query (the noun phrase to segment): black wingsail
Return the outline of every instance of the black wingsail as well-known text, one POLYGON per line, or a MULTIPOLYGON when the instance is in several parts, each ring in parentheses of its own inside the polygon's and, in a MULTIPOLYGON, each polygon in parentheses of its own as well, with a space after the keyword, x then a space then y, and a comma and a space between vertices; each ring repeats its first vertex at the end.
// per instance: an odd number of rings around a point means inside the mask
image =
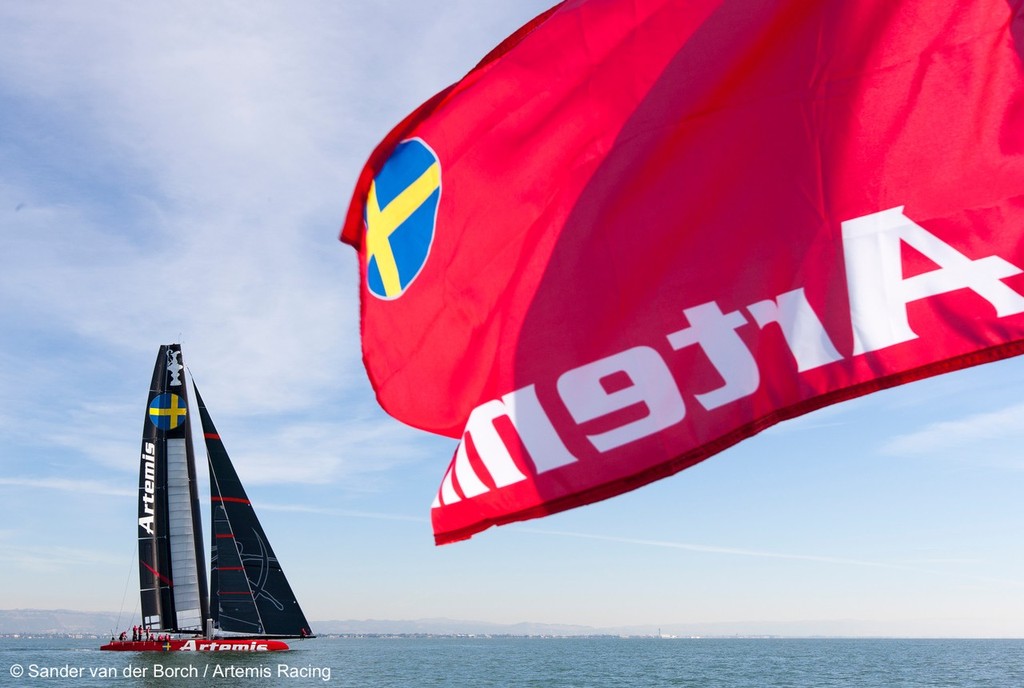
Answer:
POLYGON ((208 614, 207 591, 194 460, 192 448, 188 395, 179 345, 165 345, 160 348, 155 365, 144 424, 140 465, 138 519, 140 591, 143 625, 154 630, 183 631, 200 631, 208 614))
POLYGON ((284 637, 307 637, 311 635, 308 624, 254 511, 197 388, 196 397, 208 454, 210 471, 212 536, 210 613, 215 627, 222 631, 284 637))

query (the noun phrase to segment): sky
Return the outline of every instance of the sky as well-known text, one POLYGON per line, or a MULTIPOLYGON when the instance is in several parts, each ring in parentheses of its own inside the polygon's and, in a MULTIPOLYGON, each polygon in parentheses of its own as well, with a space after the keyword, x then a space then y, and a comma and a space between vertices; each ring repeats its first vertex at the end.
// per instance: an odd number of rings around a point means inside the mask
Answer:
POLYGON ((177 341, 314 630, 317 620, 438 618, 673 629, 692 624, 816 632, 845 627, 876 635, 1024 636, 1024 422, 1024 360, 1012 359, 870 395, 781 424, 689 470, 617 498, 546 518, 489 530, 464 543, 434 547, 428 511, 455 447, 454 441, 407 428, 379 409, 360 360, 357 256, 336 238, 359 170, 376 143, 414 107, 460 77, 504 37, 550 5, 548 1, 378 0, 279 2, 0 2, 0 607, 138 613, 135 517, 139 446, 149 383, 158 346, 177 341))

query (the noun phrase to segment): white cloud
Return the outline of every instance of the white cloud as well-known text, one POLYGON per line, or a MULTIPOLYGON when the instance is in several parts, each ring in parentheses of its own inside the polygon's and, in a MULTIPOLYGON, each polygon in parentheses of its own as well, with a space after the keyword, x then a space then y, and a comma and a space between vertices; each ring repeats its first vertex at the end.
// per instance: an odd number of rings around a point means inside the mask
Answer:
POLYGON ((373 474, 385 473, 420 460, 447 457, 434 455, 439 441, 424 437, 423 433, 407 428, 382 416, 378 418, 334 419, 321 422, 291 422, 275 423, 274 429, 261 434, 250 433, 246 436, 230 436, 218 425, 219 431, 243 481, 247 485, 280 483, 341 484, 347 490, 357 492, 376 489, 373 474))
POLYGON ((354 180, 372 146, 412 107, 462 74, 507 31, 545 7, 538 1, 501 9, 470 3, 304 3, 300 5, 108 2, 104 11, 70 2, 54 6, 6 5, 0 11, 0 102, 16 103, 19 118, 9 165, 0 164, 0 213, 13 207, 0 242, 0 288, 6 313, 27 327, 72 336, 113 356, 131 355, 180 338, 204 388, 229 388, 218 409, 276 412, 308 408, 336 390, 364 384, 359 355, 355 254, 336 239, 354 180), (477 28, 453 44, 449 28, 456 19, 477 28))
POLYGON ((22 487, 37 490, 52 490, 82 494, 90 494, 104 496, 116 496, 120 497, 133 496, 137 494, 137 489, 121 486, 114 486, 96 481, 86 480, 55 479, 43 478, 14 478, 0 477, 0 486, 22 487))
MULTIPOLYGON (((357 365, 355 282, 342 279, 344 268, 352 269, 351 257, 334 238, 342 213, 345 173, 354 176, 358 160, 337 155, 343 135, 333 101, 321 94, 325 66, 313 63, 308 46, 320 33, 278 23, 272 12, 245 18, 223 10, 175 9, 130 4, 112 16, 71 5, 46 22, 30 25, 12 62, 26 67, 5 86, 21 85, 35 107, 62 109, 74 102, 78 118, 58 117, 66 147, 35 146, 35 153, 54 156, 35 163, 53 176, 10 183, 0 194, 7 207, 20 207, 3 239, 4 300, 21 307, 18 315, 33 326, 47 329, 70 328, 75 335, 119 353, 181 337, 194 341, 212 370, 227 371, 253 406, 274 409, 294 407, 346 377, 342 372, 357 365), (289 380, 276 395, 258 395, 243 374, 258 360, 262 376, 289 380), (77 175, 96 175, 90 197, 71 199, 64 197, 77 175)), ((20 179, 8 169, 5 179, 20 179)))
MULTIPOLYGON (((990 452, 1005 451, 1006 446, 1020 446, 1020 441, 1024 439, 1024 425, 1020 422, 1024 409, 1024 404, 1019 404, 996 411, 976 414, 957 420, 932 423, 917 431, 903 434, 889 440, 880 448, 883 453, 894 456, 932 456, 968 453, 972 459, 990 452)), ((1018 458, 1018 466, 1024 467, 1018 458)))
POLYGON ((413 516, 398 514, 360 511, 354 510, 317 507, 302 505, 270 504, 260 504, 260 511, 272 511, 319 515, 335 517, 392 521, 404 521, 420 523, 426 523, 430 520, 424 516, 413 516))
POLYGON ((37 573, 45 573, 66 572, 80 566, 102 565, 109 566, 120 566, 124 563, 113 556, 92 549, 48 546, 13 546, 0 543, 0 558, 5 562, 5 566, 37 573))

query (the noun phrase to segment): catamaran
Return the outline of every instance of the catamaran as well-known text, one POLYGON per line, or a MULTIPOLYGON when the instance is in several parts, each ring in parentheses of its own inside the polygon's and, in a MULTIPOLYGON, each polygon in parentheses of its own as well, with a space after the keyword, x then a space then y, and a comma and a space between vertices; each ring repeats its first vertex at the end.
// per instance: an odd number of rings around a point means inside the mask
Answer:
POLYGON ((201 522, 192 439, 192 417, 180 344, 161 345, 155 365, 144 424, 140 464, 138 511, 139 575, 142 623, 99 649, 118 651, 233 651, 259 652, 290 649, 284 639, 313 637, 307 621, 260 524, 193 379, 192 383, 208 458, 210 477, 212 533, 209 589, 205 573, 201 522))

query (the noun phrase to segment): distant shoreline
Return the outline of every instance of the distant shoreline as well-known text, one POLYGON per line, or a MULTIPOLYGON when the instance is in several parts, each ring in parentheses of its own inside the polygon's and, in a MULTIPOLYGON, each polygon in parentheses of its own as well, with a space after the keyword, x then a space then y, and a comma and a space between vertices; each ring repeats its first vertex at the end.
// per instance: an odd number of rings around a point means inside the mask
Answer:
MULTIPOLYGON (((862 641, 912 641, 925 642, 960 641, 964 642, 975 641, 1024 641, 1022 637, 937 637, 887 636, 840 636, 810 635, 804 636, 731 634, 727 635, 687 635, 683 636, 629 635, 604 633, 565 635, 537 634, 487 633, 329 633, 317 635, 314 639, 341 640, 356 640, 360 639, 387 640, 441 639, 460 640, 475 639, 482 640, 525 639, 538 640, 655 640, 671 641, 778 640, 790 641, 811 640, 862 641)), ((49 640, 62 639, 103 641, 110 634, 58 633, 0 633, 0 640, 49 640)))
MULTIPOLYGON (((887 621, 852 619, 790 621, 749 621, 640 624, 625 626, 596 626, 535 622, 502 623, 474 620, 439 618, 419 619, 382 619, 312 620, 312 627, 317 636, 335 638, 659 638, 667 639, 738 638, 800 639, 807 638, 995 639, 1019 639, 1024 637, 1017 627, 1006 627, 1001 634, 969 620, 951 619, 887 621)), ((122 613, 32 609, 0 609, 0 637, 90 638, 105 639, 131 627, 136 622, 131 615, 122 613)))

